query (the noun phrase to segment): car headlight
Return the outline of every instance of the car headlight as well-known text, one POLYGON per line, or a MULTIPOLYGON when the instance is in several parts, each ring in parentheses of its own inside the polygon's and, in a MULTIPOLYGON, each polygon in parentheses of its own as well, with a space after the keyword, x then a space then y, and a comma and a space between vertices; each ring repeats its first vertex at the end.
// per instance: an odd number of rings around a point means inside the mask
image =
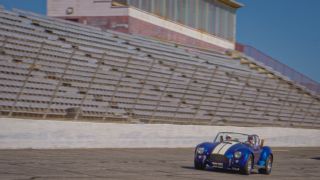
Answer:
POLYGON ((202 147, 198 147, 196 151, 198 155, 199 154, 203 154, 204 152, 204 148, 202 147))
POLYGON ((236 151, 234 154, 234 158, 239 159, 241 157, 242 153, 240 151, 236 151))

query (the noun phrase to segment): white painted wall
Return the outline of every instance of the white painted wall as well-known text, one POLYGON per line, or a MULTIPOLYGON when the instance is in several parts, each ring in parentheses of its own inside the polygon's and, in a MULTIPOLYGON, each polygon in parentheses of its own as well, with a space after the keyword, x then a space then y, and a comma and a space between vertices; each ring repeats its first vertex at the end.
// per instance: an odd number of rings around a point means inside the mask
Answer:
POLYGON ((95 0, 82 0, 47 0, 47 15, 50 16, 54 17, 81 16, 127 16, 128 14, 128 8, 111 8, 111 0, 95 0), (66 10, 68 7, 72 7, 74 9, 74 13, 69 15, 66 14, 66 10))
POLYGON ((139 124, 124 124, 102 123, 80 122, 55 121, 43 120, 26 120, 18 119, 0 118, 0 149, 33 148, 39 149, 46 148, 138 148, 161 147, 167 148, 186 147, 192 147, 204 141, 211 141, 219 131, 232 131, 256 134, 265 139, 265 144, 272 146, 286 146, 290 147, 309 146, 316 146, 320 147, 320 130, 267 127, 254 128, 242 127, 220 126, 173 125, 139 124))

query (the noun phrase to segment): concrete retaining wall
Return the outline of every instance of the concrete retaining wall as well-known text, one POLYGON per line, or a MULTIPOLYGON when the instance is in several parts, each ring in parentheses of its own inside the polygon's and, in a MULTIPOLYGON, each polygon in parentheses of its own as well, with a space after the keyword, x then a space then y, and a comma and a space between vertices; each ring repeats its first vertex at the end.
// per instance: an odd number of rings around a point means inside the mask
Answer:
POLYGON ((27 120, 7 118, 0 118, 0 149, 35 148, 35 149, 50 148, 132 148, 167 147, 171 148, 182 147, 193 147, 197 144, 204 141, 212 141, 218 131, 233 131, 260 135, 260 137, 265 139, 265 144, 271 146, 286 146, 290 147, 311 146, 320 146, 320 130, 306 129, 267 127, 252 128, 246 127, 218 126, 175 125, 139 124, 124 124, 102 123, 80 122, 57 121, 41 120, 27 120))

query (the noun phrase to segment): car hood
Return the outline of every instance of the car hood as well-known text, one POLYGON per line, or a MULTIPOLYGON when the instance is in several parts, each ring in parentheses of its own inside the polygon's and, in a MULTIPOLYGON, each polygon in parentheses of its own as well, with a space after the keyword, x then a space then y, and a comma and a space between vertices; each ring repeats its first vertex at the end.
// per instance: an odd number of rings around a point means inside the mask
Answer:
POLYGON ((232 154, 236 151, 240 150, 241 149, 248 149, 248 146, 242 143, 230 141, 226 141, 224 142, 220 142, 222 143, 216 142, 217 143, 208 142, 202 143, 197 146, 198 147, 202 147, 204 148, 206 153, 209 154, 219 154, 223 155, 232 154))
POLYGON ((238 149, 239 149, 244 145, 238 142, 228 141, 225 142, 218 143, 213 149, 212 148, 211 154, 219 154, 224 155, 230 152, 234 152, 235 151, 238 149))

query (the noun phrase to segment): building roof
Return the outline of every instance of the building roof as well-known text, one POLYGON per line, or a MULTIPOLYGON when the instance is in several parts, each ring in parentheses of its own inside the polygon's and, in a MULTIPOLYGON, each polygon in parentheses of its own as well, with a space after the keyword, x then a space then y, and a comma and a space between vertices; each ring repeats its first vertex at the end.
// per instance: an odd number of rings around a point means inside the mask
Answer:
POLYGON ((220 2, 229 6, 233 8, 240 8, 244 6, 244 5, 234 0, 217 0, 220 2))

